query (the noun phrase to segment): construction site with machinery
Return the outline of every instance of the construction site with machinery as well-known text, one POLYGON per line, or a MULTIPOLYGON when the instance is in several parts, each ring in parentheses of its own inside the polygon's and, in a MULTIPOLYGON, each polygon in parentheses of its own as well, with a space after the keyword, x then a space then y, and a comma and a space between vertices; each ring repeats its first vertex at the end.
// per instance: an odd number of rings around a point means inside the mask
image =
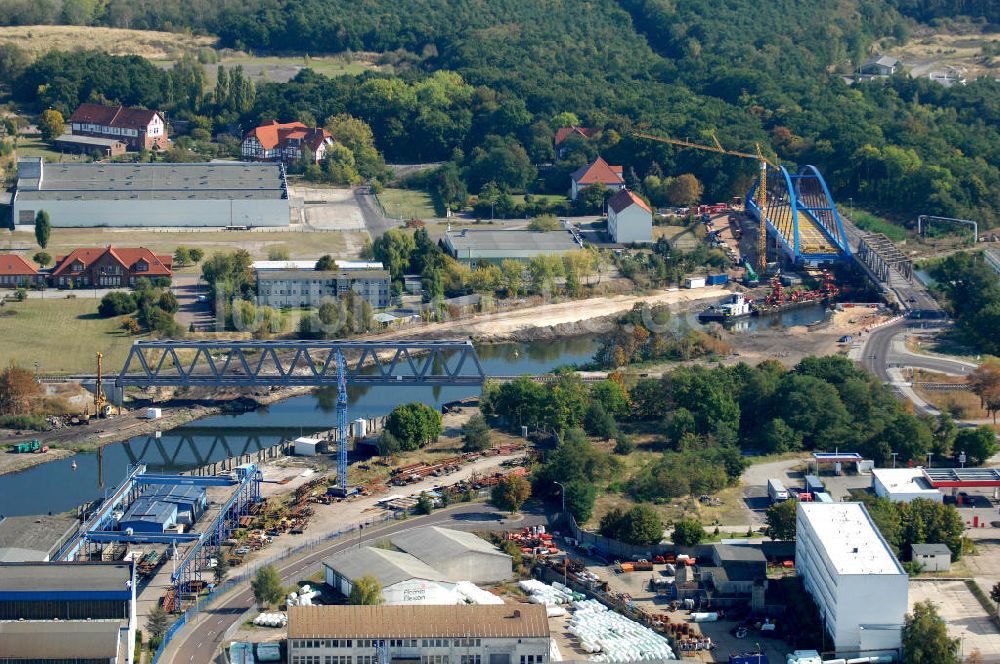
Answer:
POLYGON ((739 204, 729 204, 725 210, 716 210, 716 206, 702 206, 697 209, 715 246, 725 250, 731 260, 742 268, 742 284, 752 290, 703 311, 701 319, 722 321, 743 316, 773 313, 813 303, 829 304, 841 299, 863 302, 881 298, 896 311, 906 310, 914 298, 910 290, 923 288, 914 281, 912 262, 883 235, 862 232, 840 212, 821 173, 815 166, 806 165, 792 171, 765 155, 758 144, 752 153, 728 149, 711 133, 712 145, 639 132, 634 137, 670 145, 680 149, 691 149, 755 162, 759 174, 739 204), (713 226, 722 217, 729 227, 718 230, 713 226))

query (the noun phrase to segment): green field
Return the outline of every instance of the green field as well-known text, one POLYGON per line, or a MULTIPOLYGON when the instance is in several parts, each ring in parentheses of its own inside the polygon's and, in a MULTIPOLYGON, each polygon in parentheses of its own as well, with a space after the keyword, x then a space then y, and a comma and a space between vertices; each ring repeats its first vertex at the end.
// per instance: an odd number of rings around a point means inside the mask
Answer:
POLYGON ((121 366, 134 339, 118 330, 123 317, 107 319, 98 317, 96 312, 99 301, 85 291, 79 291, 74 299, 29 299, 23 302, 8 302, 0 308, 0 361, 4 366, 12 360, 24 367, 33 369, 35 362, 42 373, 91 373, 95 371, 95 353, 102 352, 107 366, 121 366))
POLYGON ((89 157, 85 155, 73 154, 64 154, 54 150, 38 136, 28 137, 23 136, 18 138, 16 151, 19 158, 26 157, 44 157, 46 161, 53 162, 76 162, 89 161, 89 157))
POLYGON ((265 81, 282 82, 292 79, 301 69, 309 68, 320 74, 331 77, 346 75, 356 75, 373 68, 370 63, 359 61, 346 62, 344 58, 335 56, 312 57, 308 56, 254 56, 242 53, 224 55, 218 63, 206 65, 210 85, 214 85, 218 64, 222 64, 229 70, 241 64, 246 73, 257 82, 265 81))
POLYGON ((425 219, 437 217, 432 200, 429 194, 423 191, 416 190, 387 188, 377 195, 387 216, 406 219, 414 218, 425 219))
POLYGON ((536 200, 546 201, 548 203, 564 203, 569 201, 568 196, 560 194, 530 194, 536 200))
MULTIPOLYGON (((150 228, 53 228, 46 251, 52 256, 63 255, 78 247, 113 245, 123 247, 143 246, 162 254, 172 254, 178 246, 202 248, 207 255, 220 251, 231 251, 239 248, 246 249, 254 259, 266 259, 269 248, 279 247, 287 250, 291 259, 312 259, 327 253, 339 258, 355 257, 367 234, 359 231, 331 231, 309 232, 278 231, 274 232, 232 232, 212 230, 170 231, 165 232, 150 228)), ((26 250, 30 256, 38 249, 33 232, 28 229, 0 235, 0 252, 7 250, 26 250)), ((190 268, 181 271, 195 271, 190 268)))

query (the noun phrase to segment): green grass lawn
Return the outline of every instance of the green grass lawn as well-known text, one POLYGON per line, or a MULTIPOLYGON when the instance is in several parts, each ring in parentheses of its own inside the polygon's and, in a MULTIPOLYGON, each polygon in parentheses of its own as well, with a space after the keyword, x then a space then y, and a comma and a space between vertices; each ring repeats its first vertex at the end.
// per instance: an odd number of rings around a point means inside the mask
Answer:
POLYGON ((548 203, 561 203, 569 201, 568 196, 560 194, 531 194, 532 197, 537 200, 542 200, 548 203))
POLYGON ((88 156, 76 154, 64 154, 54 150, 39 137, 25 137, 23 136, 18 139, 17 148, 17 154, 19 158, 26 157, 44 157, 46 161, 55 162, 80 162, 89 160, 88 156))
MULTIPOLYGON (((865 231, 875 233, 884 233, 892 242, 901 242, 906 240, 908 236, 907 230, 899 225, 867 212, 860 210, 855 210, 852 219, 857 227, 865 231)), ((841 212, 845 208, 841 205, 841 212)))
POLYGON ((240 64, 248 76, 258 82, 284 82, 294 77, 301 69, 310 68, 317 73, 331 77, 346 75, 356 75, 373 68, 372 64, 360 61, 346 62, 342 57, 330 56, 315 57, 305 56, 254 56, 243 53, 222 56, 220 62, 206 65, 207 84, 214 87, 218 65, 221 64, 229 70, 240 64))
POLYGON ((95 353, 102 352, 106 366, 122 366, 129 347, 134 339, 118 330, 123 317, 105 319, 97 316, 98 301, 84 291, 78 291, 75 299, 29 299, 23 302, 7 302, 0 310, 0 364, 7 365, 12 359, 22 366, 33 369, 36 361, 42 373, 93 373, 96 369, 95 353))
POLYGON ((391 217, 401 217, 405 219, 414 218, 424 219, 437 217, 431 197, 427 192, 417 190, 388 188, 377 195, 387 215, 391 217))

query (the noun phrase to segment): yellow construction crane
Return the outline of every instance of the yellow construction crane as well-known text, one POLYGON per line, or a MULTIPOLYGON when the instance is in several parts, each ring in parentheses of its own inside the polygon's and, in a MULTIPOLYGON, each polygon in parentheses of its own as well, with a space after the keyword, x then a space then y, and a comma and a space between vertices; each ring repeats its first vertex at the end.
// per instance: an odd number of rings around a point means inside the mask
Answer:
POLYGON ((96 353, 97 367, 96 381, 93 401, 96 417, 102 417, 106 415, 108 405, 106 396, 103 390, 102 375, 102 362, 103 354, 99 352, 96 353))
POLYGON ((755 144, 755 154, 726 149, 721 144, 715 134, 710 134, 715 146, 694 143, 689 141, 669 138, 638 132, 632 134, 637 137, 678 146, 702 150, 730 156, 754 160, 758 162, 760 170, 759 182, 755 197, 758 206, 761 211, 758 235, 758 272, 762 277, 766 271, 766 228, 765 213, 767 201, 767 168, 771 167, 777 169, 778 167, 765 158, 761 150, 759 144, 755 144))

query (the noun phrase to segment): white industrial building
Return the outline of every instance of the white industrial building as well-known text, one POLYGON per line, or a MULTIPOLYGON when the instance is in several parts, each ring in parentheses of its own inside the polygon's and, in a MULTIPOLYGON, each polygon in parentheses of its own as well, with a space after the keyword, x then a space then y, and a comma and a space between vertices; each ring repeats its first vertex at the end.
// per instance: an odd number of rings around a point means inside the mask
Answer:
POLYGON ((652 242, 652 210, 646 202, 634 193, 626 189, 622 189, 609 199, 607 212, 608 224, 608 233, 614 243, 647 243, 652 242))
POLYGON ((432 567, 451 581, 470 581, 476 583, 494 583, 512 578, 512 557, 499 550, 492 544, 471 533, 434 526, 416 529, 393 536, 391 540, 393 545, 432 567))
POLYGON ((325 451, 327 446, 323 439, 303 436, 293 440, 293 447, 294 455, 299 456, 314 456, 325 451))
POLYGON ((12 202, 14 224, 33 224, 38 211, 47 211, 52 227, 238 227, 287 226, 291 218, 284 168, 280 164, 268 163, 45 163, 41 157, 18 160, 18 178, 12 202))
POLYGON ((872 489, 877 496, 887 498, 895 502, 908 502, 920 498, 941 502, 944 500, 941 492, 930 484, 920 468, 902 468, 900 469, 872 469, 872 489))
POLYGON ((908 605, 908 577, 862 503, 817 503, 799 502, 797 510, 796 554, 795 564, 798 575, 802 577, 805 589, 813 596, 838 655, 852 657, 896 653, 901 646, 901 631, 908 605))
POLYGON ((551 636, 545 607, 537 604, 518 605, 412 606, 322 606, 288 607, 288 664, 318 664, 322 662, 373 664, 383 661, 429 664, 543 664, 548 661, 551 636), (379 653, 377 649, 381 641, 388 652, 379 653))
POLYGON ((372 547, 362 547, 337 554, 323 562, 325 570, 325 582, 345 596, 349 596, 354 582, 358 579, 367 575, 376 579, 382 587, 383 600, 388 605, 427 604, 455 604, 454 584, 447 579, 445 575, 407 553, 372 547))

